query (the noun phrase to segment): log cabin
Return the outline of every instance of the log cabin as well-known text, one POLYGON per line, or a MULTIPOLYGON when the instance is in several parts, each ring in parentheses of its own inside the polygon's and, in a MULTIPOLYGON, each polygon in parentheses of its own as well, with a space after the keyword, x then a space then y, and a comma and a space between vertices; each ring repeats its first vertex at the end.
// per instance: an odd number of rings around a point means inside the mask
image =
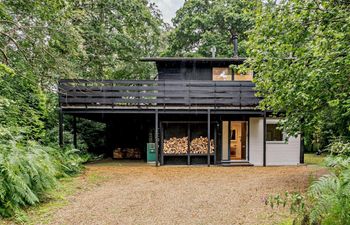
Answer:
MULTIPOLYGON (((254 72, 240 73, 234 69, 236 65, 242 64, 247 59, 236 56, 229 58, 197 58, 175 57, 144 58, 140 61, 155 63, 158 73, 155 80, 59 80, 60 144, 63 144, 63 115, 70 115, 106 123, 106 145, 107 153, 115 158, 141 158, 146 160, 148 143, 153 143, 154 149, 154 161, 156 165, 182 164, 187 165, 205 164, 210 165, 239 165, 243 166, 296 165, 303 162, 303 147, 300 135, 296 137, 287 137, 277 126, 279 118, 271 117, 271 113, 257 109, 260 98, 256 97, 255 85, 252 81, 254 72)), ((76 132, 73 140, 76 145, 76 132)))

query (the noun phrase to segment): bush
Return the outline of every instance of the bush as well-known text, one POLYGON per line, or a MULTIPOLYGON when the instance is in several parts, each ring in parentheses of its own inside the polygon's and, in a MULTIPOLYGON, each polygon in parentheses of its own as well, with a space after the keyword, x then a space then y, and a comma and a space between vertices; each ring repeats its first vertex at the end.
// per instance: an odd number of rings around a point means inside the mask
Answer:
POLYGON ((331 173, 320 178, 312 183, 305 195, 301 195, 300 193, 286 193, 285 196, 270 196, 266 201, 272 208, 280 205, 285 206, 289 206, 291 213, 295 215, 293 224, 310 225, 337 225, 350 224, 350 146, 349 142, 336 139, 328 147, 330 154, 326 160, 326 165, 330 167, 331 173))
POLYGON ((8 217, 20 212, 22 207, 38 203, 45 194, 47 190, 52 189, 57 183, 59 177, 75 174, 81 170, 84 159, 78 154, 77 150, 69 149, 60 149, 41 145, 37 142, 33 141, 23 141, 20 136, 14 136, 8 129, 0 128, 0 216, 4 217, 8 217))
POLYGON ((333 170, 336 175, 340 174, 343 170, 350 168, 350 144, 348 141, 340 139, 334 139, 332 143, 327 147, 327 149, 330 153, 330 155, 325 159, 326 166, 333 168, 333 170))

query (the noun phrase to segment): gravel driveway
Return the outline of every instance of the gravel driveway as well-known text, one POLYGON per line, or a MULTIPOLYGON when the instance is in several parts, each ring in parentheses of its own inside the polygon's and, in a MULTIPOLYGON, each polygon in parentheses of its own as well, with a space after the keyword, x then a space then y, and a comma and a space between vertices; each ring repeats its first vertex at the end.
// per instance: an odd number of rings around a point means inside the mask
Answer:
POLYGON ((69 204, 57 210, 54 214, 50 224, 118 224, 122 225, 155 224, 270 224, 277 219, 272 217, 272 211, 264 203, 263 198, 269 194, 282 193, 289 191, 303 190, 310 183, 310 174, 321 173, 315 168, 305 166, 295 167, 195 167, 156 167, 143 164, 131 164, 121 165, 117 163, 109 163, 108 165, 102 164, 88 165, 86 174, 80 179, 84 179, 91 174, 96 174, 108 178, 93 187, 79 192, 69 198, 69 204))

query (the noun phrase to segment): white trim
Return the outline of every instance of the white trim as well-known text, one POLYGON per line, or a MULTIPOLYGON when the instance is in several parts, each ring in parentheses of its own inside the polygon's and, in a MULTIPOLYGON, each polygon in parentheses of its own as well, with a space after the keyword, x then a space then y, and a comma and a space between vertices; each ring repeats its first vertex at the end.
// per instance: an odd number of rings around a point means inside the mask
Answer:
MULTIPOLYGON (((288 141, 266 141, 267 144, 288 144, 288 141)), ((283 137, 285 140, 285 136, 283 132, 283 137)))

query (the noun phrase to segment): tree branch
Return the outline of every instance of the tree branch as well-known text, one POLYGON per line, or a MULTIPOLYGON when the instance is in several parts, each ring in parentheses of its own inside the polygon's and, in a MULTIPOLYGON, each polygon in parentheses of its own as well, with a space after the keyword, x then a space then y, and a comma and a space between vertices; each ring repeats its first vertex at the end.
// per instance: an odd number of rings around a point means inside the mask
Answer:
POLYGON ((0 48, 0 50, 3 55, 5 60, 5 64, 8 65, 9 62, 8 57, 3 49, 0 48))

